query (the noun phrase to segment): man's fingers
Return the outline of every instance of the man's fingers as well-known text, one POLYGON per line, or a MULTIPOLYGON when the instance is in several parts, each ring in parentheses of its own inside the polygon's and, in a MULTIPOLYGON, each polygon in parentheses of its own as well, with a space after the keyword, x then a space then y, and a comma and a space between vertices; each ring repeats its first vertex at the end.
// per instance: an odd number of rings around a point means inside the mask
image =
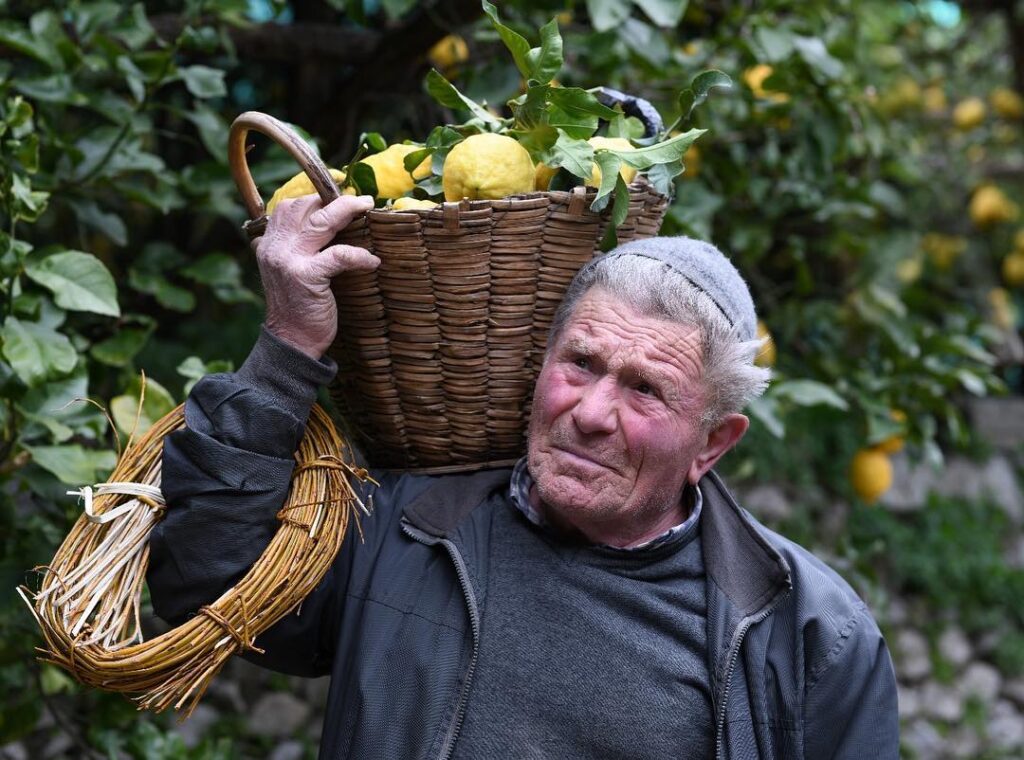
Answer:
POLYGON ((380 265, 380 259, 363 248, 341 244, 328 247, 312 258, 312 263, 319 275, 327 279, 332 278, 345 271, 372 271, 380 265))
POLYGON ((356 217, 373 208, 374 203, 372 196, 360 196, 342 195, 324 207, 313 212, 309 217, 308 223, 310 228, 315 232, 322 233, 334 233, 344 228, 356 217))

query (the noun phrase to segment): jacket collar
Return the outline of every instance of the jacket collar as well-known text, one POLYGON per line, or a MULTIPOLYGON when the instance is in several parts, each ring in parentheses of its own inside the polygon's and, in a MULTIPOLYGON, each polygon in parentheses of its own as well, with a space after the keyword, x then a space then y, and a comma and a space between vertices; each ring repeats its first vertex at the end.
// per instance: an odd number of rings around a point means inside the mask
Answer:
MULTIPOLYGON (((791 585, 790 569, 787 562, 770 544, 752 520, 739 506, 718 475, 712 470, 699 483, 706 503, 702 513, 702 541, 706 574, 724 594, 740 617, 754 614, 766 606, 782 589, 791 585)), ((462 520, 494 492, 508 488, 512 470, 502 468, 439 478, 404 508, 404 517, 414 527, 436 538, 453 538, 462 520)))

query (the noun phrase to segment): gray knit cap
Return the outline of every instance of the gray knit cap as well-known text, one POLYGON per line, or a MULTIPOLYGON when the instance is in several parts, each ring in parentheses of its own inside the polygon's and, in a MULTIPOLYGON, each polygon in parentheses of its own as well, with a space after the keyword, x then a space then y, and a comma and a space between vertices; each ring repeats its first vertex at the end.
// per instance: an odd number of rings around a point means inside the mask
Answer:
POLYGON ((721 251, 710 243, 682 236, 674 237, 658 237, 636 240, 618 246, 607 253, 594 258, 581 269, 581 273, 598 262, 621 256, 631 255, 654 259, 667 265, 680 274, 695 287, 710 297, 732 326, 737 327, 740 340, 753 340, 756 336, 757 320, 753 302, 747 284, 735 267, 721 251))

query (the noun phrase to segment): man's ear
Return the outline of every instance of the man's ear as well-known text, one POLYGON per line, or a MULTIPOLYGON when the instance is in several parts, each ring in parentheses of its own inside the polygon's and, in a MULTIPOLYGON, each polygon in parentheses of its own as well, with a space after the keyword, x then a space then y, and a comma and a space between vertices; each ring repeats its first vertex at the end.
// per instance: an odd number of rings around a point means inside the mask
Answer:
POLYGON ((688 482, 694 486, 707 473, 722 456, 739 442, 749 427, 749 418, 737 412, 729 415, 715 428, 709 431, 706 443, 703 448, 694 459, 687 474, 688 482))

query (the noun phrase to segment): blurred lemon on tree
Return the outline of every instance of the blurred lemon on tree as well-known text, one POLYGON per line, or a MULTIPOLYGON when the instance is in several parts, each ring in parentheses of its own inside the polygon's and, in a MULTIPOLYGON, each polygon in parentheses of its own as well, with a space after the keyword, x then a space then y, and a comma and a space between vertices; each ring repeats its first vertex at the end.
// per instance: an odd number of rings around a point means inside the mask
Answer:
POLYGON ((512 194, 531 192, 535 185, 535 168, 528 151, 513 138, 503 135, 487 133, 471 135, 451 149, 445 161, 443 173, 443 189, 446 201, 455 201, 463 199, 499 199, 512 194))
POLYGON ((964 237, 953 236, 937 233, 928 233, 922 238, 921 247, 937 269, 944 270, 949 269, 955 261, 967 248, 967 241, 964 237))
POLYGON ((443 71, 454 67, 468 60, 469 56, 469 51, 467 43, 460 35, 450 34, 440 40, 431 47, 427 55, 429 61, 437 68, 443 71))
POLYGON ((430 175, 431 160, 427 156, 411 174, 404 167, 404 157, 420 149, 424 146, 407 144, 394 144, 380 152, 361 159, 361 163, 367 164, 373 168, 377 187, 377 197, 391 199, 400 197, 412 191, 416 181, 430 175))
POLYGON ((890 489, 893 481, 893 468, 888 455, 876 447, 859 450, 852 459, 849 471, 849 480, 854 490, 863 501, 870 504, 876 502, 880 496, 890 489))
POLYGON ((701 167, 701 153, 696 143, 692 143, 682 158, 685 169, 682 175, 683 179, 694 179, 699 175, 701 167))
POLYGON ((1004 118, 1009 119, 1018 120, 1024 117, 1024 98, 1013 89, 1005 87, 999 87, 990 92, 989 101, 994 111, 1004 118))
MULTIPOLYGON (((266 214, 270 215, 279 202, 285 199, 299 197, 317 192, 312 182, 305 172, 300 172, 279 187, 274 193, 266 206, 266 214)), ((345 173, 336 169, 328 169, 336 184, 341 185, 346 179, 345 173)), ((355 194, 355 189, 346 187, 345 194, 355 194)))
MULTIPOLYGON (((905 438, 901 435, 894 435, 879 443, 874 448, 886 454, 893 454, 902 450, 905 445, 905 438)), ((907 418, 906 413, 898 409, 892 409, 890 412, 890 418, 895 422, 901 425, 905 425, 907 418)))
POLYGON ((767 64, 758 64, 745 70, 742 75, 744 81, 758 99, 767 99, 779 103, 787 102, 789 99, 789 95, 783 92, 764 89, 763 82, 770 77, 774 71, 772 66, 767 64))
POLYGON ((985 119, 986 113, 986 107, 984 101, 978 97, 970 97, 963 100, 954 108, 952 116, 953 123, 956 128, 962 131, 969 131, 981 125, 985 119))
POLYGON ((1016 250, 1010 254, 1003 260, 1001 269, 1004 282, 1011 287, 1024 287, 1024 251, 1016 250))
POLYGON ((772 336, 766 325, 762 320, 758 320, 757 325, 757 336, 765 340, 754 361, 755 365, 763 367, 770 367, 774 366, 777 356, 776 347, 772 336))
POLYGON ((922 96, 922 101, 924 109, 928 114, 937 115, 943 113, 948 106, 948 102, 945 92, 940 85, 932 85, 924 89, 922 96))
POLYGON ((1018 207, 996 185, 987 184, 979 187, 974 193, 970 202, 969 211, 970 216, 975 225, 980 228, 986 228, 998 223, 1010 221, 1016 218, 1018 214, 1018 207))
POLYGON ((1016 313, 1009 292, 1004 288, 998 287, 990 290, 988 294, 988 299, 991 311, 993 323, 1002 329, 1007 330, 1015 329, 1016 323, 1016 313))

